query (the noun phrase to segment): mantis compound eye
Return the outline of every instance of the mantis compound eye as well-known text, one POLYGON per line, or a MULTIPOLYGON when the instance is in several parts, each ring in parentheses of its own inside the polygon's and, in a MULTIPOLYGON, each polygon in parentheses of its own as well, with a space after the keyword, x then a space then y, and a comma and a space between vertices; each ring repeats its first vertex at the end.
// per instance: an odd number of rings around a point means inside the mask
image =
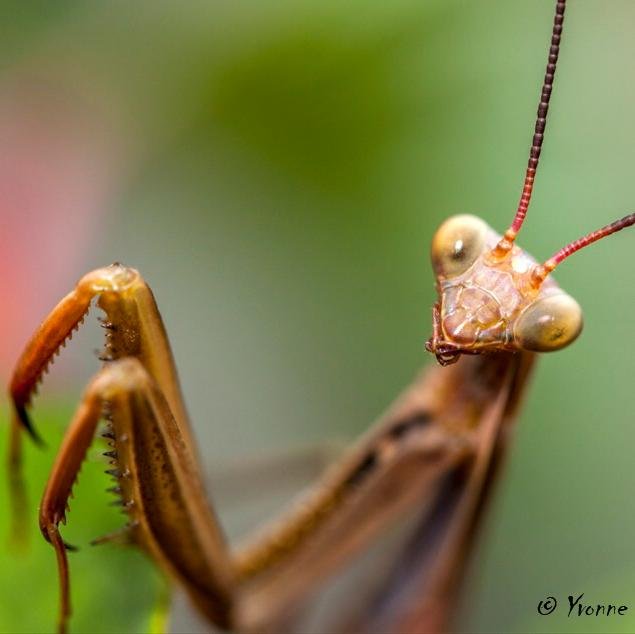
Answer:
POLYGON ((441 276, 445 278, 453 278, 465 272, 484 251, 488 227, 485 222, 473 215, 457 215, 446 220, 437 230, 432 240, 431 253, 432 263, 437 276, 441 276))
POLYGON ((580 333, 583 325, 582 312, 578 303, 570 296, 562 291, 538 299, 527 307, 518 318, 514 328, 514 336, 520 347, 526 350, 545 352, 558 350, 568 345, 576 339, 580 333))

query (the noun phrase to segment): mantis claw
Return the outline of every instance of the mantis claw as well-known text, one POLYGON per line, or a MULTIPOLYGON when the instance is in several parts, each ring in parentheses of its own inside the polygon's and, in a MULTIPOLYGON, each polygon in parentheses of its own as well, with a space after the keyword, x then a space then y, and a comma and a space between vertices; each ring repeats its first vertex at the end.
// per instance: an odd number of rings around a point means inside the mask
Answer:
POLYGON ((36 445, 42 448, 46 448, 46 443, 37 431, 24 405, 15 404, 14 409, 17 419, 22 426, 36 445))

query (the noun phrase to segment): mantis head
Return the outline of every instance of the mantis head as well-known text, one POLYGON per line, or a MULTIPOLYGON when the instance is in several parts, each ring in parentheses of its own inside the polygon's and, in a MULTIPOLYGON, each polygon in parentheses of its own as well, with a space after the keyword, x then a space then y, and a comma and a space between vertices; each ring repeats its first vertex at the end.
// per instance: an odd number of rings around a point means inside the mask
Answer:
POLYGON ((431 255, 437 283, 438 300, 433 309, 433 334, 426 346, 443 366, 457 361, 461 354, 508 351, 546 352, 561 349, 575 340, 582 330, 582 312, 579 304, 553 281, 550 274, 564 259, 585 246, 635 223, 635 214, 630 214, 565 246, 541 265, 514 243, 528 211, 541 150, 558 57, 565 7, 565 2, 557 2, 548 59, 521 197, 511 226, 501 237, 479 218, 469 215, 452 216, 439 227, 432 241, 431 255))

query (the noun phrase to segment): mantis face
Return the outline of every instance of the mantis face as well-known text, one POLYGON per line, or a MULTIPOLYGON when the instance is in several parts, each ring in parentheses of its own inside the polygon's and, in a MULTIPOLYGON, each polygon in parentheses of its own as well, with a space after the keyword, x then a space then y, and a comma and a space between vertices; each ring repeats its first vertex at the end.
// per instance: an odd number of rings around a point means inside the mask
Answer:
POLYGON ((476 216, 458 215, 448 219, 439 227, 432 240, 431 255, 437 282, 438 300, 433 313, 435 331, 428 344, 428 349, 437 354, 442 364, 457 360, 459 354, 504 350, 544 352, 558 350, 568 345, 576 339, 582 328, 582 312, 578 303, 558 286, 552 278, 546 278, 543 283, 536 279, 541 267, 531 256, 515 244, 500 257, 495 251, 502 237, 476 216))

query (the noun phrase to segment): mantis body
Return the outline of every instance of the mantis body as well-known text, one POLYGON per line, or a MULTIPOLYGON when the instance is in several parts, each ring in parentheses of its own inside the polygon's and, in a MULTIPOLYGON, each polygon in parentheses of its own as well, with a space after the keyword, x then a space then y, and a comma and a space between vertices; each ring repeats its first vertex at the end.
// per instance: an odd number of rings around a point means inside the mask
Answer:
POLYGON ((506 444, 536 353, 563 348, 577 337, 582 327, 581 308, 550 277, 551 270, 571 253, 596 240, 635 223, 634 213, 565 247, 540 265, 514 243, 528 208, 539 157, 558 54, 565 2, 557 2, 549 59, 521 201, 512 225, 501 237, 475 216, 455 216, 444 223, 434 236, 431 250, 439 298, 433 310, 433 334, 427 346, 441 364, 424 371, 381 419, 288 510, 237 548, 230 548, 204 489, 194 442, 166 333, 150 288, 136 270, 117 264, 88 273, 52 311, 27 345, 16 366, 10 389, 15 411, 12 432, 13 466, 17 465, 21 431, 25 429, 37 440, 28 412, 33 390, 56 352, 83 319, 94 299, 105 314, 107 362, 87 387, 58 454, 40 506, 40 529, 56 551, 61 589, 59 631, 65 631, 71 612, 67 547, 60 533, 72 487, 102 417, 106 419, 115 488, 129 517, 126 528, 113 539, 130 541, 145 550, 186 592, 197 609, 216 627, 243 632, 292 630, 295 611, 338 568, 353 559, 405 511, 416 506, 419 519, 402 556, 377 584, 376 598, 361 617, 342 615, 332 629, 349 632, 433 632, 448 629, 472 541, 506 444))

